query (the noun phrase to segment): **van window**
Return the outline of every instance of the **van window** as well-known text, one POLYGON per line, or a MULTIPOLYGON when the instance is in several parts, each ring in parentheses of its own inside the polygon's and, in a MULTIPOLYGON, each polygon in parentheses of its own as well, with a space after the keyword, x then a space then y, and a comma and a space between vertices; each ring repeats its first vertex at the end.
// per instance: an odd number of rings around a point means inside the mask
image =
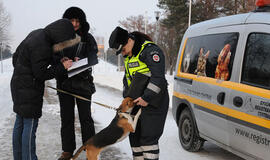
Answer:
POLYGON ((247 84, 263 88, 270 89, 270 34, 262 33, 251 33, 248 38, 244 59, 243 67, 242 72, 242 77, 241 82, 247 84))
POLYGON ((218 34, 207 35, 189 38, 187 41, 183 57, 181 68, 181 72, 189 73, 213 78, 225 80, 229 80, 236 48, 238 40, 239 34, 237 33, 224 33, 218 34))

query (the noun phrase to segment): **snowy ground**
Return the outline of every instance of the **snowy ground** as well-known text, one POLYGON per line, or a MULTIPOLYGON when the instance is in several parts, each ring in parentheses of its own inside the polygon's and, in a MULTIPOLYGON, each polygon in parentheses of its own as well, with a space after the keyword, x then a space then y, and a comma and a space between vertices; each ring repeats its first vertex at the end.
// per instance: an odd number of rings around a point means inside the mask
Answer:
MULTIPOLYGON (((60 127, 59 105, 55 91, 47 89, 45 93, 43 112, 43 115, 39 122, 39 126, 37 132, 37 152, 39 159, 46 160, 57 159, 61 152, 60 127)), ((172 117, 171 110, 169 110, 165 126, 164 133, 160 140, 160 151, 161 149, 160 158, 162 160, 175 160, 173 159, 182 160, 242 160, 242 159, 220 148, 213 144, 206 142, 202 151, 197 153, 191 153, 186 151, 181 148, 178 138, 178 132, 176 124, 172 117)), ((9 84, 12 73, 11 59, 9 59, 4 61, 4 73, 0 73, 0 155, 0 160, 8 160, 12 159, 12 143, 11 138, 15 115, 12 111, 12 103, 9 84)), ((118 107, 122 100, 121 93, 123 72, 116 72, 116 67, 101 61, 98 65, 94 67, 94 75, 97 92, 93 96, 93 100, 99 102, 112 106, 118 107)), ((100 160, 132 160, 128 139, 125 140, 107 148, 101 153, 100 160)), ((98 131, 102 129, 108 125, 114 116, 115 112, 92 103, 92 113, 96 129, 98 131)), ((76 137, 77 147, 81 146, 80 127, 78 120, 78 115, 76 113, 76 137)), ((169 84, 170 96, 172 92, 172 76, 167 76, 169 84)), ((55 85, 55 80, 47 81, 47 85, 55 85)), ((80 160, 85 159, 85 156, 83 152, 78 159, 80 160)))

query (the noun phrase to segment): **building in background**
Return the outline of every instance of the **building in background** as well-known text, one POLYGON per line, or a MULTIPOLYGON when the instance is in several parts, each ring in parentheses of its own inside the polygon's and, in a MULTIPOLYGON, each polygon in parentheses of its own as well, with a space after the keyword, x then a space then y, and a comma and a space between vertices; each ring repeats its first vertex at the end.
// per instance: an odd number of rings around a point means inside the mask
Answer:
POLYGON ((107 59, 104 51, 104 37, 98 36, 95 37, 97 43, 98 49, 98 57, 99 57, 105 60, 107 59))

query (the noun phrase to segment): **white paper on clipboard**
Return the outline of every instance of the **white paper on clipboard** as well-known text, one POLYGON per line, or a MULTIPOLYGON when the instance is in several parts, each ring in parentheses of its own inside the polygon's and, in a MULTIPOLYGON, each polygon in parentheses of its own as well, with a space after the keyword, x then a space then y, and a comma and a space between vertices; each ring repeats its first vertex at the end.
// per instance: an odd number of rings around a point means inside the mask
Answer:
POLYGON ((84 71, 90 68, 92 66, 88 65, 88 60, 89 59, 85 58, 78 61, 74 62, 73 62, 72 66, 68 69, 68 77, 71 77, 84 71))
POLYGON ((80 67, 88 64, 88 59, 86 58, 82 58, 84 59, 81 59, 77 61, 73 62, 72 66, 69 68, 68 67, 68 71, 71 71, 72 70, 80 67))

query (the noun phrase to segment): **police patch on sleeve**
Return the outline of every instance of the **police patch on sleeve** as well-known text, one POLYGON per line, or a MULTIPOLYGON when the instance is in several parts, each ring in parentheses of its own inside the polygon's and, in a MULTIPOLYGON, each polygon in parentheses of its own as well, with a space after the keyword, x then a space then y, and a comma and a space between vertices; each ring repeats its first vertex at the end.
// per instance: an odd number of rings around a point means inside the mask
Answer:
POLYGON ((159 62, 160 60, 160 58, 158 54, 156 53, 152 55, 152 58, 154 62, 159 62))

